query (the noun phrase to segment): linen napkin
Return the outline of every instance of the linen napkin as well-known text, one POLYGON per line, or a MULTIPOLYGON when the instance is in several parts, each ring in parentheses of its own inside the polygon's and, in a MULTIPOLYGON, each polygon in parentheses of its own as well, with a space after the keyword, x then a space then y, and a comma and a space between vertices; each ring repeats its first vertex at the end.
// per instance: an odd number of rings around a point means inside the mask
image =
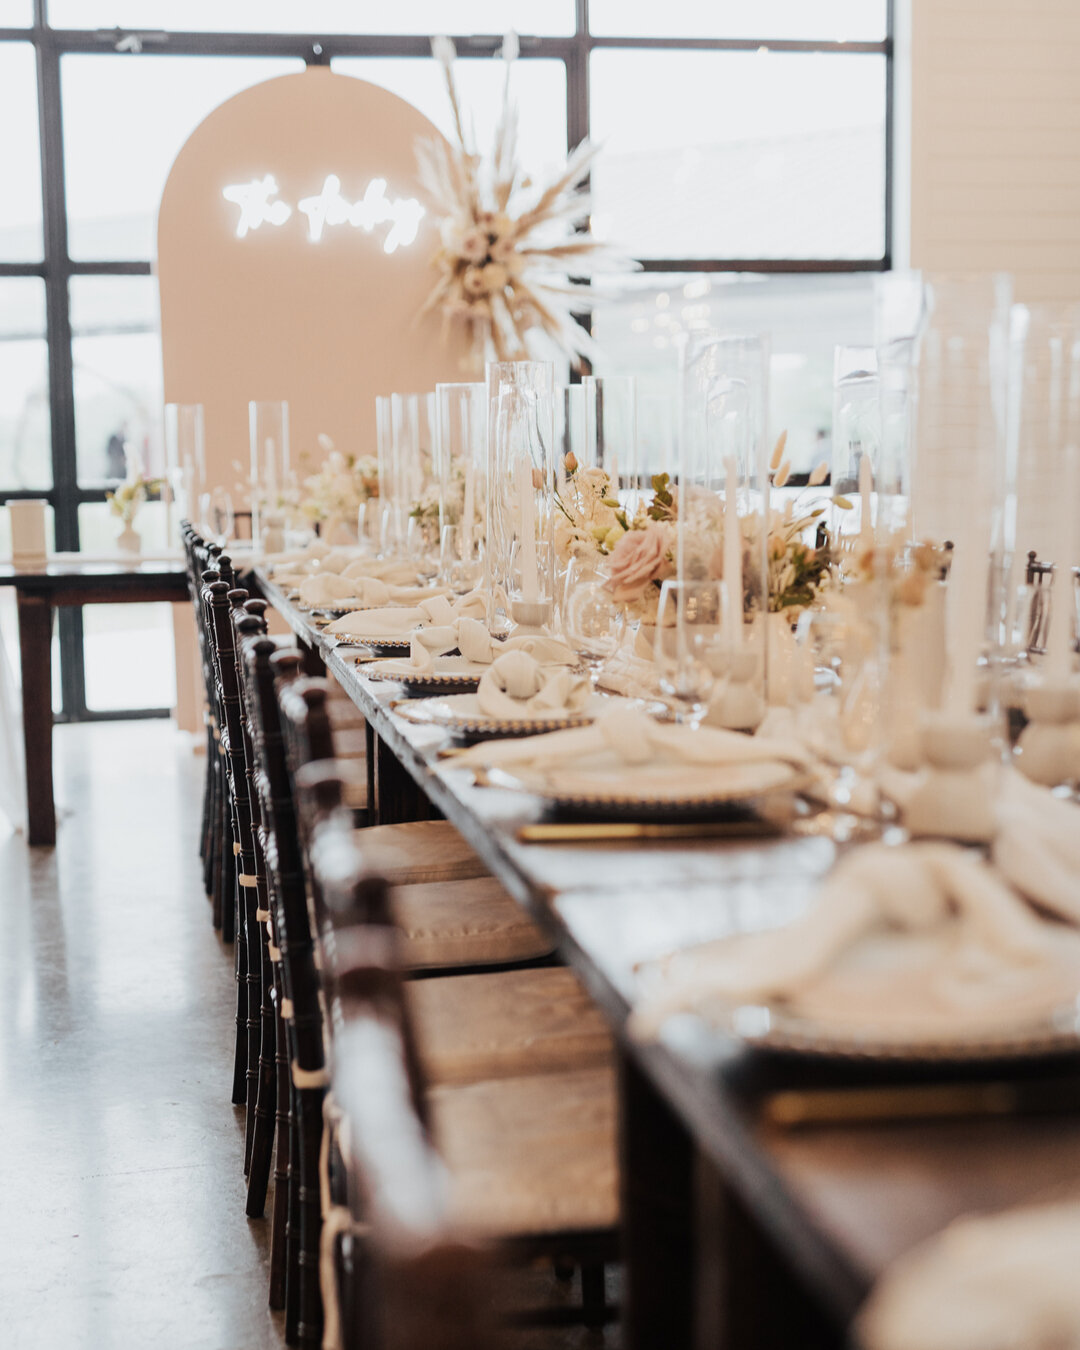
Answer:
POLYGON ((1064 1201, 957 1220, 938 1235, 901 1257, 876 1285, 856 1322, 857 1342, 867 1350, 1063 1350, 1080 1345, 1080 1282, 1076 1277, 1076 1260, 1080 1247, 1080 1202, 1064 1201))
POLYGON ((348 614, 328 625, 325 631, 330 634, 366 638, 388 637, 405 638, 424 621, 424 612, 418 608, 400 607, 384 607, 348 614))
POLYGON ((807 763, 806 751, 795 742, 782 742, 719 729, 658 723, 637 707, 617 707, 610 710, 589 727, 568 729, 518 740, 486 742, 472 747, 453 761, 457 765, 469 763, 501 767, 538 770, 578 762, 590 756, 610 753, 627 768, 655 763, 713 766, 778 762, 800 767, 807 763))
POLYGON ((783 928, 737 935, 672 956, 656 973, 655 986, 633 1015, 637 1035, 654 1037, 669 1016, 710 1004, 777 1003, 818 1021, 885 1033, 914 1034, 933 1029, 1012 1025, 1066 1003, 1080 991, 1080 934, 1042 921, 992 865, 958 845, 921 841, 897 847, 875 843, 850 851, 823 882, 806 912, 783 928))
POLYGON ((655 662, 633 655, 626 655, 620 651, 615 653, 599 670, 597 684, 602 689, 632 698, 659 698, 659 692, 655 662))
POLYGON ((384 606, 391 601, 391 588, 378 579, 359 577, 350 578, 334 573, 325 573, 321 571, 302 580, 299 589, 301 602, 310 606, 333 606, 335 601, 357 602, 371 606, 384 606))
POLYGON ((388 560, 357 558, 342 569, 342 575, 349 577, 370 577, 384 582, 389 585, 415 586, 419 579, 417 569, 413 564, 388 560))
POLYGON ((591 693, 591 686, 587 677, 574 674, 565 668, 545 668, 525 650, 511 650, 497 657, 482 677, 477 692, 478 704, 481 712, 490 717, 512 719, 533 714, 578 712, 586 705, 591 693))
POLYGON ((992 845, 992 856, 996 865, 1025 896, 1067 921, 1080 926, 1080 807, 1053 795, 1051 791, 1033 783, 1014 769, 1002 776, 1002 787, 997 807, 998 831, 992 845))

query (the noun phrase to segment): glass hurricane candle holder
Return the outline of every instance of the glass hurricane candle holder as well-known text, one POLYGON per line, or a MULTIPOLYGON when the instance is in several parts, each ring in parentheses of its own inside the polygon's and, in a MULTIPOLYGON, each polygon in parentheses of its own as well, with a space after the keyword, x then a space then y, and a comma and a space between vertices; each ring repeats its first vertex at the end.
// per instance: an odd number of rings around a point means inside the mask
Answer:
POLYGON ((286 401, 250 401, 249 405, 250 471, 252 502, 252 535, 256 548, 261 540, 266 514, 278 514, 286 504, 285 495, 290 479, 289 406, 286 401))
POLYGON ((440 384, 436 386, 436 402, 439 486, 439 515, 441 532, 454 526, 461 562, 470 563, 476 553, 483 531, 482 509, 486 476, 486 387, 482 382, 440 384))
POLYGON ((765 434, 768 393, 769 343, 766 336, 726 337, 711 333, 693 333, 683 340, 680 357, 677 463, 677 577, 683 581, 721 581, 726 597, 723 608, 726 646, 734 653, 744 649, 755 658, 759 679, 764 681, 769 625, 765 620, 770 608, 768 546, 770 528, 769 455, 765 434))
POLYGON ((165 404, 165 483, 162 494, 167 504, 167 537, 170 547, 174 542, 174 525, 183 517, 198 525, 199 504, 206 487, 204 413, 203 404, 165 404), (175 523, 172 518, 174 506, 177 512, 175 523))
POLYGON ((584 398, 587 463, 607 472, 614 493, 631 518, 636 512, 641 489, 637 426, 637 381, 631 376, 601 377, 586 376, 582 382, 584 398))
MULTIPOLYGON (((489 594, 488 621, 493 632, 505 631, 516 621, 512 613, 511 594, 514 587, 512 573, 514 544, 520 533, 522 507, 532 501, 534 538, 551 540, 553 528, 552 504, 554 481, 554 364, 543 362, 490 362, 486 368, 487 406, 487 475, 485 511, 484 582, 489 594), (527 458, 540 476, 539 486, 534 480, 532 499, 523 488, 518 463, 527 458), (516 391, 519 397, 501 397, 508 391, 516 391)), ((527 571, 522 575, 519 561, 519 580, 524 582, 527 571)), ((533 603, 520 594, 519 603, 533 603)), ((547 595, 553 594, 553 577, 547 595)))

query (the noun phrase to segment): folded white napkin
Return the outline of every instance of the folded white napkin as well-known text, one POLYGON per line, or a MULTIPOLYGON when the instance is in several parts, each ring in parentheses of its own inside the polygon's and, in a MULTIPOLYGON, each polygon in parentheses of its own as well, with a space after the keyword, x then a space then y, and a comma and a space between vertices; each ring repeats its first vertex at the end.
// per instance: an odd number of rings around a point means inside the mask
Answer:
POLYGON ((547 767, 574 763, 592 755, 611 753, 623 766, 643 766, 655 763, 712 766, 777 762, 801 767, 807 763, 806 751, 795 742, 782 742, 714 728, 659 723, 635 706, 616 706, 588 727, 576 728, 510 741, 491 741, 470 748, 454 761, 541 770, 547 767))
POLYGON ((1047 789, 1031 782, 1018 772, 1004 774, 997 808, 998 832, 992 845, 994 863, 1025 896, 1070 922, 1080 925, 1080 806, 1056 797, 1047 789))
POLYGON ((1068 1201, 1005 1211, 993 1216, 963 1218, 901 1258, 878 1283, 857 1321, 858 1343, 868 1350, 1065 1350, 1080 1345, 1080 1283, 1075 1276, 1080 1243, 1080 1202, 1068 1201))
POLYGON ((808 910, 783 928, 737 935, 672 956, 659 970, 655 988, 633 1014, 637 1034, 652 1037, 672 1014, 712 1004, 775 1003, 814 1019, 889 1034, 915 1034, 935 1028, 1013 1024, 1061 1005, 1080 992, 1080 935, 1042 921, 991 865, 966 849, 948 843, 918 842, 897 847, 875 843, 849 852, 820 886, 808 910))
POLYGON ((355 599, 354 584, 351 580, 332 573, 324 574, 320 572, 302 578, 299 587, 299 597, 302 604, 313 607, 330 605, 338 600, 355 599))
POLYGON ((385 607, 365 610, 346 615, 328 625, 325 631, 330 634, 366 638, 389 637, 406 637, 423 622, 424 614, 419 608, 399 607, 385 607))
POLYGON ((416 585, 419 579, 416 567, 412 564, 387 560, 364 558, 356 558, 342 569, 342 575, 349 577, 371 577, 382 581, 390 585, 398 585, 409 586, 416 585))
POLYGON ((522 650, 510 650, 496 658, 481 679, 477 692, 480 711, 490 717, 511 719, 541 713, 557 714, 581 711, 589 699, 592 688, 587 677, 574 674, 565 668, 544 668, 533 656, 522 650))
POLYGON ((450 594, 449 588, 440 588, 429 585, 389 585, 389 602, 398 605, 423 608, 424 602, 436 597, 444 597, 450 594))
POLYGON ((653 661, 618 652, 600 667, 597 683, 600 688, 632 698, 658 698, 657 669, 653 661))

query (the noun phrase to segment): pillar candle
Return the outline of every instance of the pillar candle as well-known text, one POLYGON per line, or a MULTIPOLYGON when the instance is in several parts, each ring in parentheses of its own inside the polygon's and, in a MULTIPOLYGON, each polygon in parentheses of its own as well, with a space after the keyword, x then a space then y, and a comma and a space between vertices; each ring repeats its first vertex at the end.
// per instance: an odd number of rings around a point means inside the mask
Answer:
POLYGON ((724 625, 729 646, 733 647, 741 646, 743 615, 742 544, 737 498, 737 464, 734 456, 726 456, 725 461, 725 489, 723 567, 726 598, 724 625))
POLYGON ((518 461, 519 509, 519 528, 521 543, 521 561, 522 593, 524 601, 533 603, 539 600, 535 507, 531 460, 523 458, 518 461))

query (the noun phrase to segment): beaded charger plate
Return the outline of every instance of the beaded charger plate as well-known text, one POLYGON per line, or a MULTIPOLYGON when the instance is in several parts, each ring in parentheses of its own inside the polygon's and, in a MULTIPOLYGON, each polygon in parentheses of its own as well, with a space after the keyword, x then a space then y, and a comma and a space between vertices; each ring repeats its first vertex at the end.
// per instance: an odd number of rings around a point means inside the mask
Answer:
POLYGON ((872 1027, 858 1031, 830 1025, 775 1007, 748 1005, 710 1011, 705 1018, 712 1026, 756 1049, 810 1057, 870 1062, 941 1063, 1033 1058, 1080 1053, 1080 1009, 1074 1001, 1022 1025, 962 1033, 886 1034, 872 1027))
POLYGON ((640 821, 696 818, 752 810, 759 801, 775 794, 795 792, 807 783, 807 774, 786 763, 770 762, 716 766, 677 764, 659 766, 653 763, 641 768, 625 765, 617 772, 607 765, 593 773, 583 766, 556 767, 539 770, 516 766, 512 769, 493 768, 487 775, 491 784, 524 791, 541 798, 558 811, 640 821))
POLYGON ((410 670, 406 661, 399 659, 372 662, 365 667, 364 675, 374 680, 400 683, 410 694, 423 695, 443 693, 451 690, 457 692, 474 692, 488 666, 471 662, 461 656, 444 656, 437 659, 431 670, 410 670))
POLYGON ((494 717, 481 711, 475 694, 459 693, 446 696, 423 699, 402 707, 399 711, 409 720, 419 724, 442 726, 454 735, 476 741, 488 739, 530 736, 590 724, 606 706, 610 706, 610 700, 594 697, 586 707, 576 712, 522 714, 514 718, 494 717))

